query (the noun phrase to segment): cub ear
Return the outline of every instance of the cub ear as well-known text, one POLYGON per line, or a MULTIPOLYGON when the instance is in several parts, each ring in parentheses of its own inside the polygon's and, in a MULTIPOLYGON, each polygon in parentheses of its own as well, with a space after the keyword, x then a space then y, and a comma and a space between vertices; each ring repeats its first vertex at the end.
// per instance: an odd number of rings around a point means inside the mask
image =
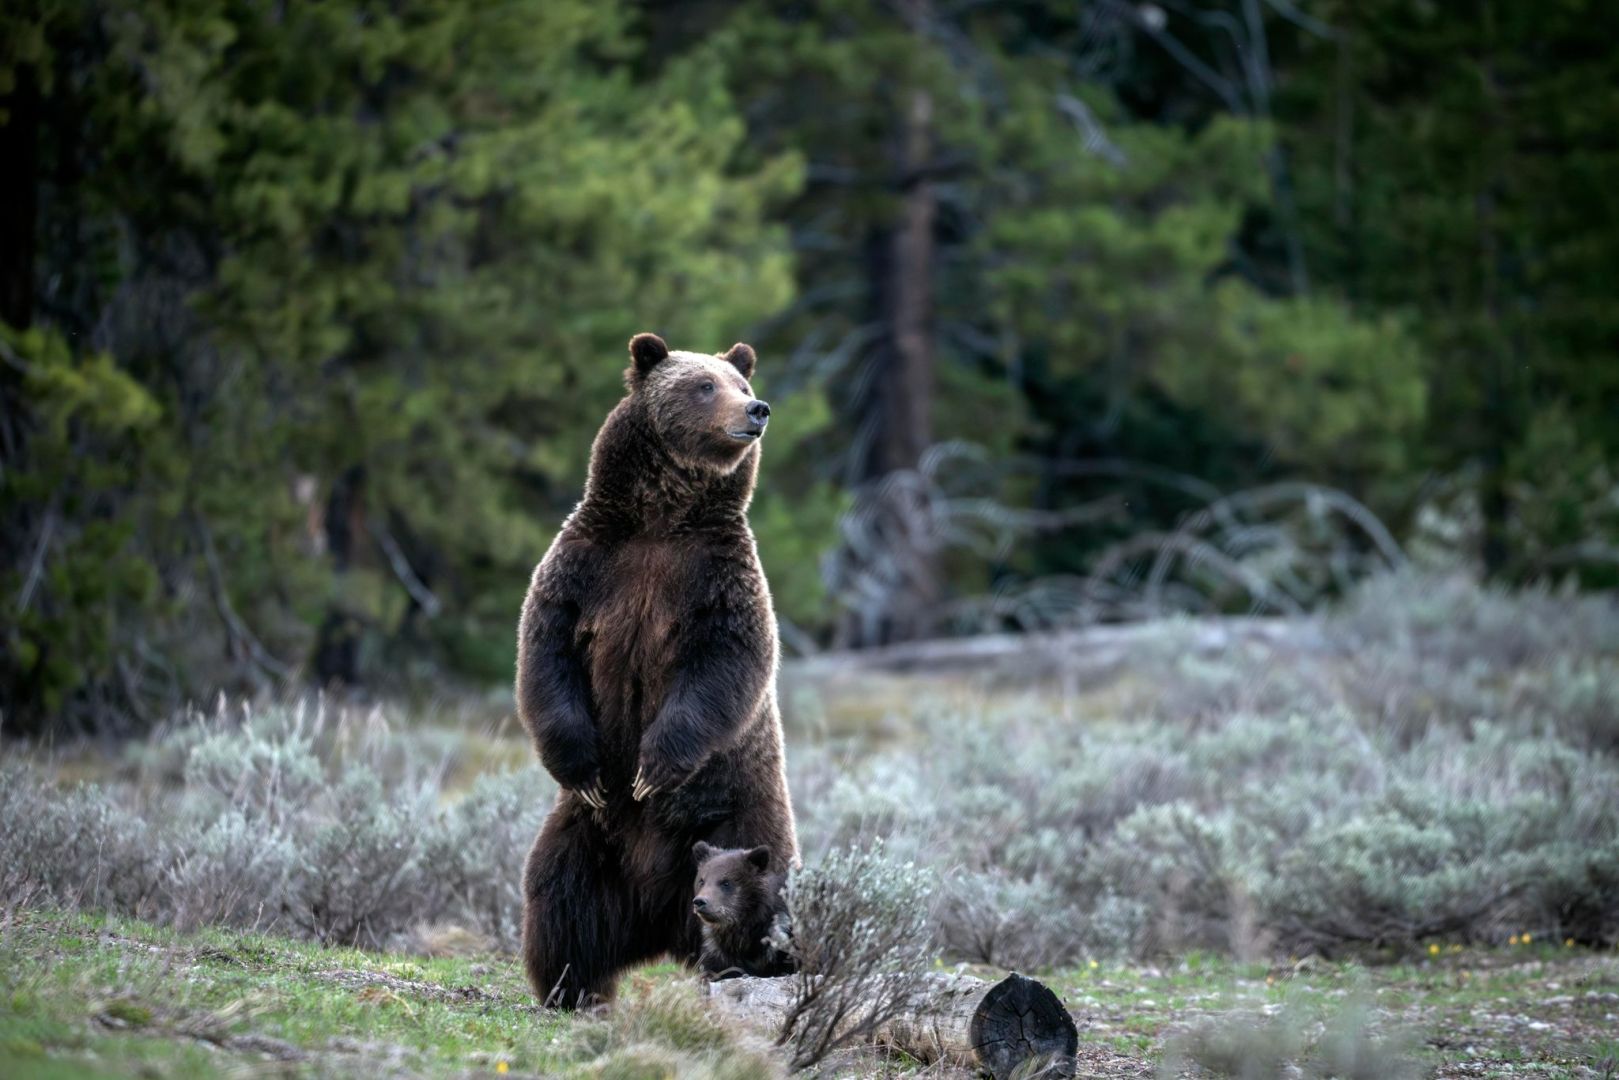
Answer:
POLYGON ((643 332, 636 335, 629 340, 629 350, 632 361, 631 367, 627 374, 627 379, 632 389, 639 384, 656 365, 669 356, 669 350, 665 342, 656 334, 643 332))
POLYGON ((767 846, 758 846, 747 852, 746 859, 755 869, 762 872, 768 869, 771 857, 771 849, 767 846))
POLYGON ((711 856, 715 849, 705 842, 699 841, 694 844, 692 851, 694 857, 697 864, 700 865, 708 860, 711 856))
POLYGON ((721 357, 737 368, 745 378, 751 378, 756 366, 756 355, 752 347, 741 342, 735 344, 725 353, 721 357))

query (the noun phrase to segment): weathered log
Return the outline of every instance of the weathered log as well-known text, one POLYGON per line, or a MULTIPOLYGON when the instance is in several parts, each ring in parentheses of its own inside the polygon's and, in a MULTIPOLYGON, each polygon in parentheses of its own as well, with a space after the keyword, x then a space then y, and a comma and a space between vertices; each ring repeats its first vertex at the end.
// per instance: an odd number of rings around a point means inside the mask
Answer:
MULTIPOLYGON (((1076 1024, 1055 993, 1039 981, 1014 973, 994 984, 968 975, 930 973, 922 978, 919 992, 903 1014, 879 1026, 866 1040, 877 1045, 889 1045, 925 1063, 944 1060, 953 1065, 976 1069, 999 1080, 1008 1080, 1023 1063, 1038 1059, 1049 1063, 1034 1076, 1073 1077, 1078 1038, 1076 1024)), ((772 978, 736 978, 708 983, 708 997, 718 1011, 734 1020, 777 1034, 796 998, 796 976, 772 978)))
POLYGON ((1005 673, 1016 679, 1035 674, 1078 671, 1089 678, 1111 674, 1144 648, 1169 638, 1185 653, 1215 656, 1242 645, 1257 644, 1303 653, 1321 652, 1328 647, 1318 621, 1310 618, 1242 617, 1203 617, 1086 627, 1081 629, 1020 634, 1001 633, 910 642, 855 651, 829 651, 785 662, 782 669, 789 676, 811 680, 854 673, 931 674, 1005 673))

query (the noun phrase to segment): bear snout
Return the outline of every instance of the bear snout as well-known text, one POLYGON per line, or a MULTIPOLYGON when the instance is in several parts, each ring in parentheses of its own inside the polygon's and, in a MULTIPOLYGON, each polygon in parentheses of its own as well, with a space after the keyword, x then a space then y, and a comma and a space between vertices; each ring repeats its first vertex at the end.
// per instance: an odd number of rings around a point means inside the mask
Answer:
POLYGON ((738 430, 732 430, 727 432, 732 438, 746 442, 751 442, 762 437, 772 410, 767 402, 753 398, 742 409, 746 425, 738 430))

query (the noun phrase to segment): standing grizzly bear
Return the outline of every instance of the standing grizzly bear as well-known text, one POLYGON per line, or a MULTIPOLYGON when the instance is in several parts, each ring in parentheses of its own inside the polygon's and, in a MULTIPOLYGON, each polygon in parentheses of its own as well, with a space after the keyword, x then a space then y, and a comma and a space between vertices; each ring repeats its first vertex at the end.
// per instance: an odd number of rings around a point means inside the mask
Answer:
POLYGON ((627 391, 595 438, 584 495, 535 571, 519 623, 517 709, 544 766, 562 787, 524 867, 523 951, 530 982, 543 1001, 566 1008, 611 999, 619 971, 667 952, 692 963, 702 944, 691 905, 696 841, 724 848, 765 843, 788 863, 798 857, 774 686, 778 649, 771 599, 746 518, 770 409, 749 387, 756 354, 743 343, 720 355, 673 352, 654 334, 631 339, 627 391))

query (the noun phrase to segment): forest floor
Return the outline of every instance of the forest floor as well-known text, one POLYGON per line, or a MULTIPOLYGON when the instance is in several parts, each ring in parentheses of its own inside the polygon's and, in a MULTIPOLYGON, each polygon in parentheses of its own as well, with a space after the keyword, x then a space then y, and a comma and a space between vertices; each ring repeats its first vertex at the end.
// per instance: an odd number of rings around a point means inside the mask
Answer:
MULTIPOLYGON (((0 931, 0 1077, 373 1075, 378 1076, 747 1076, 773 1070, 757 1045, 701 1022, 691 978, 669 963, 628 975, 618 1020, 557 1015, 537 1008, 514 958, 485 956, 431 958, 355 951, 233 931, 205 930, 190 936, 124 919, 34 911, 17 914, 0 931), (661 994, 684 1004, 647 1009, 644 1002, 661 994)), ((1384 967, 1319 961, 1274 968, 1197 955, 1163 967, 1103 964, 1041 974, 1074 1012, 1081 1032, 1080 1076, 1153 1077, 1176 1037, 1207 1020, 1249 1014, 1260 1027, 1285 1024, 1305 1042, 1330 1036, 1333 1018, 1351 1012, 1438 1077, 1619 1077, 1619 957, 1534 942, 1507 950, 1470 949, 1384 967)), ((915 1062, 869 1057, 843 1060, 841 1074, 876 1075, 916 1072, 915 1062)), ((1255 1043, 1239 1050, 1252 1060, 1264 1054, 1255 1043)))

